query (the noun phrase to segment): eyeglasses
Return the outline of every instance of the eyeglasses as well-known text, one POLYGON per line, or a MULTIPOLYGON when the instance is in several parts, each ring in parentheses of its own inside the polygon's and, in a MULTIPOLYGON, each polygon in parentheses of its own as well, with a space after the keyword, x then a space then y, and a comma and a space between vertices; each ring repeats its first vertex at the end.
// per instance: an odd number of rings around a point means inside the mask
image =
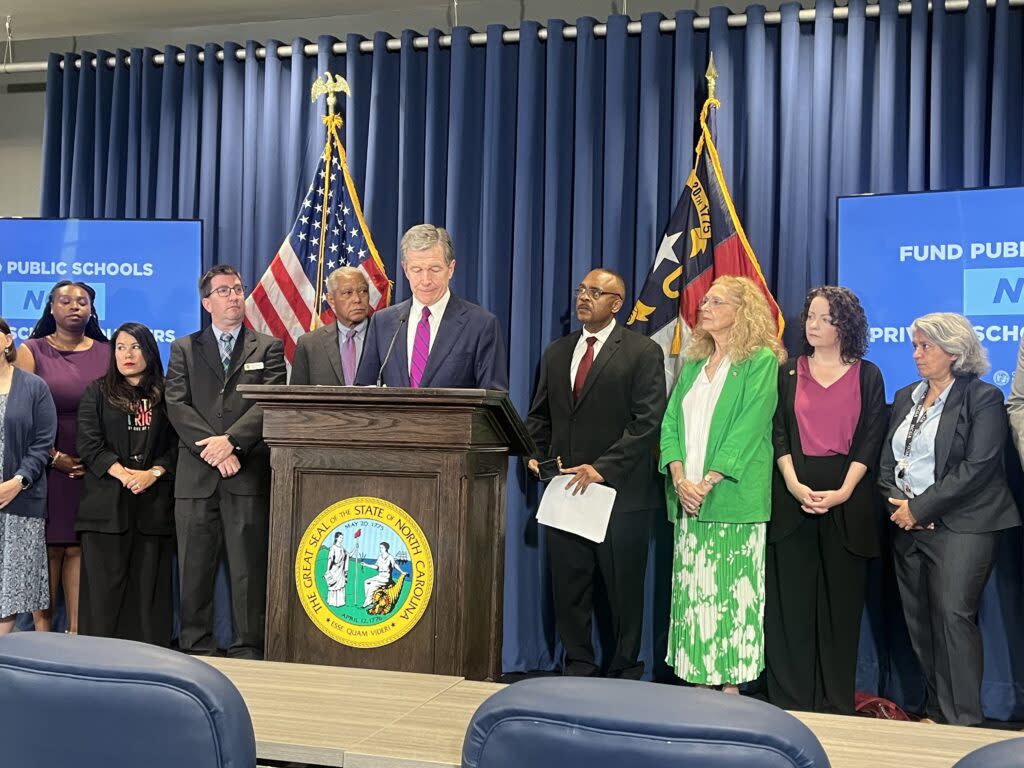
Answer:
POLYGON ((594 300, 600 300, 605 295, 615 296, 621 300, 624 298, 619 294, 614 292, 605 291, 596 287, 589 287, 581 284, 575 291, 575 296, 578 298, 582 296, 586 293, 594 300))
POLYGON ((705 296, 699 304, 700 309, 709 306, 716 309, 726 305, 736 306, 731 302, 714 297, 709 297, 705 296))
POLYGON ((226 298, 232 294, 232 293, 237 296, 242 296, 246 293, 246 288, 243 284, 239 284, 232 286, 222 286, 211 290, 207 293, 207 297, 212 295, 216 295, 221 298, 226 298))

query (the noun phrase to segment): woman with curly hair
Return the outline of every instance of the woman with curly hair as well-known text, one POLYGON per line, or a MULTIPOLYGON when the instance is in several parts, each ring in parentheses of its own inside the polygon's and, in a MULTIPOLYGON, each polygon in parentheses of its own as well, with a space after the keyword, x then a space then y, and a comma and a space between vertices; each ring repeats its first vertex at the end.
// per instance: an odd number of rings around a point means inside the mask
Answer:
POLYGON ((767 692, 771 702, 782 708, 853 715, 859 628, 864 605, 867 560, 879 554, 873 477, 884 433, 884 384, 878 367, 863 359, 867 346, 867 320, 857 296, 844 287, 822 286, 809 292, 801 317, 804 334, 804 354, 780 367, 773 440, 778 471, 774 474, 772 515, 768 528, 765 631, 767 692))
POLYGON ((769 518, 772 465, 772 418, 776 408, 778 364, 787 357, 776 337, 775 322, 763 292, 749 279, 722 275, 714 281, 703 300, 683 368, 672 393, 662 425, 660 467, 667 476, 666 490, 669 518, 676 528, 667 662, 679 677, 695 684, 736 693, 738 684, 758 678, 764 663, 762 631, 764 580, 765 526, 769 518))

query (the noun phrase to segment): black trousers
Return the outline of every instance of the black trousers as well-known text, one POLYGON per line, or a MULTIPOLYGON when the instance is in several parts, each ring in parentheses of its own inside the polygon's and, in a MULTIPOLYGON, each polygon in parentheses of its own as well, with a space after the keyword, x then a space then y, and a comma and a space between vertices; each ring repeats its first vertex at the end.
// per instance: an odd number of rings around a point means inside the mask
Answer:
POLYGON ((791 534, 767 547, 765 627, 766 681, 769 701, 783 709, 843 714, 853 714, 856 670, 861 621, 865 599, 867 559, 850 552, 844 547, 835 521, 827 514, 820 517, 807 516, 791 534))
POLYGON ((81 533, 82 560, 79 611, 79 630, 81 634, 132 640, 166 646, 170 644, 173 627, 172 584, 171 566, 174 550, 173 535, 148 535, 131 528, 122 534, 85 531, 81 533))
POLYGON ((262 658, 264 650, 269 516, 269 504, 267 496, 240 496, 220 490, 206 499, 176 499, 175 511, 181 590, 181 624, 179 643, 183 650, 200 654, 212 654, 218 649, 213 632, 213 599, 216 574, 222 551, 226 554, 232 605, 233 638, 227 655, 246 658, 262 658))
POLYGON ((556 626, 565 650, 563 673, 567 675, 594 676, 600 674, 592 643, 595 580, 599 574, 607 597, 614 648, 605 653, 607 676, 640 679, 645 668, 639 658, 643 620, 644 586, 653 509, 625 512, 613 511, 605 540, 601 544, 552 528, 547 529, 549 562, 551 569, 556 626))
POLYGON ((981 594, 991 573, 998 533, 958 533, 938 525, 935 530, 900 532, 894 535, 893 544, 895 571, 912 646, 921 666, 926 688, 926 714, 935 721, 961 725, 979 724, 984 719, 980 701, 983 666, 983 651, 981 634, 976 621, 981 594))

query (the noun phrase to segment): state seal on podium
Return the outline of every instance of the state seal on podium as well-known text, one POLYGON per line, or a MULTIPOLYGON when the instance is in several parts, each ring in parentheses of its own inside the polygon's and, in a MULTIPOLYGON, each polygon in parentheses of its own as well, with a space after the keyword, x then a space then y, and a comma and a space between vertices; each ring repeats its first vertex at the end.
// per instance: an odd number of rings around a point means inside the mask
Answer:
POLYGON ((375 648, 395 642, 413 629, 428 607, 434 580, 434 566, 429 542, 418 524, 408 512, 390 501, 375 497, 353 497, 336 502, 319 513, 308 526, 300 541, 295 562, 295 583, 299 599, 310 620, 326 635, 339 643, 356 648, 375 648))

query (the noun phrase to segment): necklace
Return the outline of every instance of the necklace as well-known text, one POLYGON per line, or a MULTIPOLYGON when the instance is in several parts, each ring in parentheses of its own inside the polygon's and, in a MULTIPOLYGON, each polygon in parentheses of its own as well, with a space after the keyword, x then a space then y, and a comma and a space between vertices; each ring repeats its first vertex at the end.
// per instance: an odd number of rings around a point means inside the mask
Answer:
POLYGON ((80 340, 69 346, 59 342, 55 334, 48 334, 47 340, 53 347, 59 351, 71 352, 75 351, 79 351, 78 348, 85 340, 84 336, 80 340))

